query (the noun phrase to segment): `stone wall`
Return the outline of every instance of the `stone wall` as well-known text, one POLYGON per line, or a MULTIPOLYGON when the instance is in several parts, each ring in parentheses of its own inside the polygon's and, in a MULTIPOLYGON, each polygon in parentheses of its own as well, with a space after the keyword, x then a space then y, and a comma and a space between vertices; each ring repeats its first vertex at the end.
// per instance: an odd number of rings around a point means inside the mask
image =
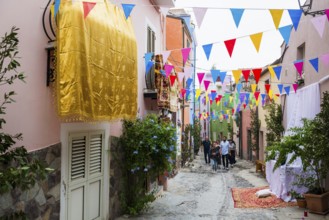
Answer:
POLYGON ((36 220, 54 220, 59 219, 60 213, 60 192, 61 170, 61 143, 30 153, 30 157, 35 157, 42 161, 46 162, 50 168, 55 169, 48 176, 45 180, 37 182, 33 187, 28 190, 24 191, 19 189, 15 189, 10 192, 0 196, 0 219, 4 218, 4 216, 10 213, 15 212, 19 212, 21 211, 26 213, 27 219, 36 220))

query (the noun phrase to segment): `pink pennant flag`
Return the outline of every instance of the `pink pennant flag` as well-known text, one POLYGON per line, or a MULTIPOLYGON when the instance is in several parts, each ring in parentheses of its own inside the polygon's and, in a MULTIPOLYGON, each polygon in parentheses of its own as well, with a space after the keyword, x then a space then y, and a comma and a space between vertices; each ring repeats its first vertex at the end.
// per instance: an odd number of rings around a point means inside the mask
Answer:
POLYGON ((204 77, 205 73, 197 73, 199 82, 201 84, 204 77))
POLYGON ((298 84, 294 84, 292 85, 295 92, 296 93, 298 86, 298 84))
POLYGON ((325 54, 320 56, 320 60, 327 66, 329 65, 329 53, 325 54))
POLYGON ((166 76, 169 77, 169 74, 170 76, 172 69, 173 71, 174 66, 166 64, 165 64, 164 68, 165 67, 166 76))
POLYGON ((181 96, 184 97, 186 92, 186 89, 182 88, 181 91, 181 96))
POLYGON ((183 59, 183 63, 185 64, 189 56, 189 54, 191 50, 191 48, 184 48, 182 49, 181 50, 183 59))
POLYGON ((232 40, 228 40, 224 41, 226 47, 230 57, 232 56, 233 50, 235 45, 236 39, 230 39, 232 40))
POLYGON ((178 79, 181 84, 183 80, 183 79, 185 75, 185 73, 183 72, 178 72, 178 79))
POLYGON ((191 78, 191 75, 193 71, 193 67, 184 67, 184 71, 186 78, 186 79, 191 78))
POLYGON ((84 18, 86 18, 91 10, 93 9, 96 4, 95 2, 83 2, 84 16, 84 18))
POLYGON ((163 62, 164 64, 168 61, 167 60, 171 53, 171 51, 164 51, 161 53, 163 58, 163 62))
POLYGON ((198 27, 200 28, 202 24, 202 22, 207 11, 207 8, 193 8, 194 13, 198 27))
POLYGON ((298 72, 300 76, 302 76, 303 66, 304 62, 302 61, 298 61, 300 62, 295 62, 294 64, 296 68, 296 69, 298 72))
POLYGON ((242 73, 244 77, 246 82, 248 82, 248 79, 250 74, 250 70, 242 70, 242 73))
POLYGON ((325 12, 325 13, 327 17, 329 22, 329 9, 326 9, 325 12))
POLYGON ((210 82, 211 81, 206 80, 202 81, 204 82, 205 89, 207 92, 210 82))
POLYGON ((175 82, 176 78, 176 75, 170 75, 170 85, 173 86, 175 82))
POLYGON ((326 14, 321 16, 317 16, 311 19, 311 22, 317 31, 321 38, 323 37, 324 30, 325 26, 325 22, 327 18, 326 14))

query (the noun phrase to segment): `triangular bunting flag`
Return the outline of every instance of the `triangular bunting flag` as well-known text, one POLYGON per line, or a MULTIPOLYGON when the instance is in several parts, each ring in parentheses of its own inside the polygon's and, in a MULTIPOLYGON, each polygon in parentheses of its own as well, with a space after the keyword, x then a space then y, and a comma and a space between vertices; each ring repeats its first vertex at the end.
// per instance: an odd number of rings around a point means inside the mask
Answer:
POLYGON ((197 100, 200 96, 201 94, 201 89, 197 89, 195 90, 196 94, 196 98, 197 100))
POLYGON ((281 73, 282 67, 283 66, 276 66, 274 67, 273 68, 273 69, 275 73, 278 80, 280 80, 281 73))
POLYGON ((189 99, 190 91, 191 90, 186 90, 186 95, 185 99, 188 100, 189 99))
POLYGON ((164 64, 168 61, 167 60, 171 53, 171 51, 164 51, 161 53, 163 58, 163 62, 164 64))
POLYGON ((213 101, 216 99, 217 93, 215 90, 212 90, 211 93, 211 97, 213 101))
POLYGON ((300 19, 303 12, 301 9, 291 9, 293 10, 288 10, 290 17, 294 27, 295 31, 297 30, 300 19))
POLYGON ((321 15, 323 16, 317 16, 311 19, 311 22, 317 31, 321 38, 323 37, 324 29, 325 27, 326 15, 321 15))
POLYGON ((185 64, 189 56, 189 54, 191 50, 191 48, 184 48, 182 49, 181 50, 183 59, 183 63, 185 64))
POLYGON ((265 100, 266 94, 261 94, 262 100, 265 100))
POLYGON ((125 16, 126 19, 128 19, 129 15, 130 17, 131 12, 135 5, 136 4, 122 4, 122 6, 125 16))
POLYGON ((178 79, 181 84, 185 75, 185 73, 183 72, 179 72, 177 73, 178 75, 178 79))
POLYGON ((267 93, 269 93, 269 92, 271 85, 272 84, 265 84, 265 88, 267 93))
POLYGON ((245 93, 240 93, 240 103, 243 103, 245 98, 245 93))
POLYGON ((181 90, 181 94, 182 98, 184 98, 186 91, 186 89, 182 88, 181 90))
POLYGON ((295 92, 296 93, 298 86, 298 84, 294 84, 292 85, 295 92))
POLYGON ((204 82, 205 89, 207 92, 210 82, 211 81, 206 80, 202 81, 204 82))
POLYGON ((321 54, 320 58, 323 63, 327 66, 329 65, 329 53, 326 54, 322 55, 321 54))
POLYGON ((202 24, 204 17, 207 11, 207 8, 193 8, 194 13, 198 27, 200 28, 202 24))
POLYGON ((93 9, 96 4, 95 2, 83 2, 84 16, 84 18, 86 18, 91 10, 93 9))
POLYGON ((290 37, 292 25, 289 25, 285 26, 281 27, 280 26, 279 31, 284 40, 286 44, 287 45, 288 45, 290 37))
POLYGON ((204 77, 205 73, 197 73, 198 79, 200 84, 201 84, 204 77))
POLYGON ((220 80, 223 84, 226 76, 226 72, 219 72, 219 73, 220 80))
POLYGON ((255 94, 255 92, 257 88, 257 84, 252 84, 251 86, 253 94, 254 92, 255 94))
POLYGON ((297 71, 302 78, 303 68, 303 66, 304 62, 299 60, 294 62, 294 66, 295 66, 297 71))
POLYGON ((258 91, 254 92, 254 96, 256 100, 256 102, 259 98, 260 93, 261 92, 258 91))
POLYGON ((244 77, 246 82, 248 82, 248 79, 250 74, 250 70, 242 70, 242 73, 244 77))
POLYGON ((238 28, 239 24, 241 20, 242 14, 243 16, 244 9, 230 9, 231 11, 231 13, 233 17, 236 27, 238 28))
POLYGON ((275 73, 273 69, 273 66, 268 66, 268 69, 270 73, 272 79, 274 79, 275 75, 275 73))
POLYGON ((325 12, 325 13, 327 17, 329 22, 329 9, 326 9, 325 12))
POLYGON ((259 52, 259 50, 263 34, 263 32, 259 32, 261 33, 258 33, 250 35, 250 38, 253 43, 254 46, 257 52, 259 52))
POLYGON ((222 97, 222 95, 218 95, 218 100, 221 101, 222 97))
POLYGON ((318 71, 318 58, 316 58, 309 60, 309 61, 313 67, 316 71, 317 73, 318 71))
POLYGON ((189 89, 193 81, 193 79, 192 78, 188 78, 186 81, 186 88, 189 89))
POLYGON ((235 81, 235 82, 237 85, 239 81, 241 76, 241 70, 232 70, 232 73, 234 77, 235 81))
POLYGON ((260 105, 259 104, 259 100, 256 100, 256 106, 260 105))
POLYGON ((205 54, 207 58, 208 61, 209 59, 213 44, 206 44, 208 45, 204 45, 202 46, 205 54))
POLYGON ((287 95, 289 96, 290 90, 290 86, 286 86, 285 88, 284 86, 284 89, 287 95))
POLYGON ((277 85, 279 90, 280 94, 282 94, 283 86, 283 84, 279 84, 277 85))
POLYGON ((237 85, 237 92, 240 93, 242 86, 241 82, 240 84, 239 82, 237 85))
POLYGON ((186 77, 186 81, 188 77, 189 79, 192 75, 193 71, 193 67, 184 67, 184 72, 186 77))
POLYGON ((165 64, 164 68, 166 73, 166 77, 169 77, 174 67, 174 66, 166 64, 165 64))
POLYGON ((233 50, 235 45, 236 39, 232 39, 224 41, 226 47, 230 57, 232 56, 233 50))
POLYGON ((146 66, 146 76, 148 74, 154 64, 154 62, 152 61, 148 61, 148 62, 146 66))
POLYGON ((175 76, 177 75, 170 75, 170 85, 173 86, 177 77, 175 76))
POLYGON ((211 71, 211 75, 213 79, 213 83, 215 84, 219 75, 220 71, 218 70, 212 69, 211 71))
POLYGON ((275 26, 276 28, 277 30, 278 28, 279 27, 282 16, 284 10, 282 9, 269 9, 270 12, 275 26))
POLYGON ((244 110, 246 108, 247 104, 245 103, 243 104, 244 110))
POLYGON ((253 74, 256 82, 258 84, 262 70, 262 68, 255 68, 257 69, 252 69, 253 74))
POLYGON ((60 4, 61 1, 59 0, 55 0, 54 12, 54 16, 55 18, 59 10, 60 4))
POLYGON ((272 100, 273 98, 273 90, 270 89, 268 93, 270 99, 272 100))

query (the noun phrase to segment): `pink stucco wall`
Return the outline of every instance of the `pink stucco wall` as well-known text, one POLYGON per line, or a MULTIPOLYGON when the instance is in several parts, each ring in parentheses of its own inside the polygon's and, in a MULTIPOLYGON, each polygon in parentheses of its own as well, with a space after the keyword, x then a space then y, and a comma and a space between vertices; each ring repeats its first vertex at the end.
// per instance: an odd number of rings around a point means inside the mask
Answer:
POLYGON ((250 125, 251 119, 250 110, 243 110, 242 113, 242 131, 240 131, 240 133, 242 132, 242 137, 239 138, 242 138, 242 158, 244 159, 248 159, 248 151, 247 134, 249 128, 250 130, 250 125))
MULTIPOLYGON (((60 123, 56 117, 55 106, 53 95, 53 91, 50 87, 46 87, 46 74, 47 56, 45 48, 47 44, 47 39, 42 28, 42 14, 47 2, 42 0, 29 1, 11 0, 2 2, 0 8, 0 36, 2 37, 5 32, 9 32, 12 26, 20 27, 19 36, 19 52, 21 67, 19 70, 25 72, 26 76, 26 84, 18 82, 9 88, 13 89, 17 92, 16 103, 8 105, 6 118, 7 122, 5 126, 5 131, 12 134, 22 132, 25 139, 18 144, 25 146, 29 150, 34 150, 60 142, 60 123)), ((5 92, 2 87, 0 93, 5 92)))

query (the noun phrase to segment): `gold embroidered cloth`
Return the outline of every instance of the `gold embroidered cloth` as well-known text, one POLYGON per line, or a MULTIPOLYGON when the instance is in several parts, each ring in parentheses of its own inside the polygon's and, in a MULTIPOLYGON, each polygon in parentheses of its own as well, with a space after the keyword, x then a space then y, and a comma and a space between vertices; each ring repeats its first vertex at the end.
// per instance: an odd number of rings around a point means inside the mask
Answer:
POLYGON ((106 1, 102 2, 98 1, 94 8, 89 12, 88 16, 84 19, 83 5, 81 1, 62 0, 58 14, 57 49, 57 95, 57 99, 58 113, 61 118, 68 119, 74 119, 91 121, 102 120, 109 120, 123 118, 132 118, 136 117, 137 109, 137 47, 134 32, 130 18, 126 20, 122 10, 106 1))

